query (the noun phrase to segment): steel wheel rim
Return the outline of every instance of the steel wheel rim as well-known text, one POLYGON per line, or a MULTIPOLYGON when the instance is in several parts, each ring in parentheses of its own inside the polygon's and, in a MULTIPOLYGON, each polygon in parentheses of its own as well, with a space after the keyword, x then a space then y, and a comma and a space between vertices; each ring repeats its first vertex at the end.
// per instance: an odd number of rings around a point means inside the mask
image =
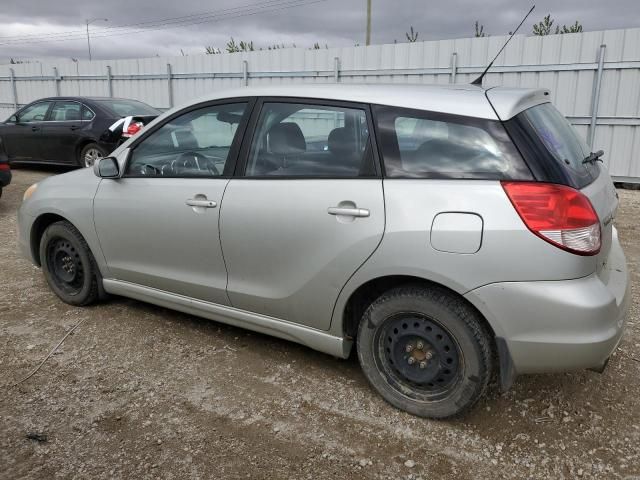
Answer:
POLYGON ((464 359, 457 341, 448 329, 438 321, 422 313, 414 312, 402 312, 390 316, 383 321, 374 338, 376 365, 391 387, 403 396, 419 401, 435 401, 445 398, 460 381, 464 367, 464 359))
POLYGON ((79 252, 72 243, 63 238, 55 238, 50 241, 47 246, 47 251, 46 262, 54 284, 68 295, 76 295, 80 293, 84 284, 85 272, 79 252))
POLYGON ((99 159, 103 157, 102 153, 96 148, 91 148, 85 152, 84 159, 85 167, 89 167, 93 166, 95 162, 99 159))

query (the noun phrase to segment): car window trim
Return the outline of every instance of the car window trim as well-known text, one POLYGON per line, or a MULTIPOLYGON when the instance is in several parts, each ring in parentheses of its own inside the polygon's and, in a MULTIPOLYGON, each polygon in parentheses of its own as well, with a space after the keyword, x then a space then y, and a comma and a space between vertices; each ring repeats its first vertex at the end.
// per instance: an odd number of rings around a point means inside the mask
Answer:
POLYGON ((370 104, 337 100, 326 98, 292 97, 264 96, 266 97, 258 97, 245 133, 238 160, 233 176, 249 180, 345 180, 369 180, 382 178, 382 171, 380 166, 381 158, 378 153, 375 135, 373 133, 374 123, 370 104), (297 175, 275 176, 271 175, 247 176, 246 172, 251 148, 260 116, 265 103, 282 103, 336 107, 364 110, 366 116, 369 133, 370 148, 374 166, 375 175, 369 176, 303 175, 297 175))
MULTIPOLYGON (((70 99, 58 99, 54 100, 50 100, 54 105, 48 109, 47 115, 43 121, 47 123, 51 122, 56 123, 75 122, 79 122, 83 119, 77 120, 51 120, 49 119, 56 104, 59 103, 75 103, 80 104, 80 116, 82 113, 82 109, 83 103, 79 101, 70 99)), ((95 111, 94 116, 95 118, 95 111)))
POLYGON ((129 149, 129 153, 123 167, 123 174, 121 178, 163 178, 167 179, 171 178, 182 179, 228 179, 232 177, 235 170, 243 139, 256 102, 257 97, 251 96, 245 97, 233 97, 203 102, 191 105, 173 113, 149 129, 144 131, 133 139, 129 149), (131 176, 127 175, 127 170, 133 154, 138 145, 151 135, 168 123, 181 116, 190 112, 210 107, 231 104, 246 102, 247 106, 233 140, 222 174, 218 176, 171 177, 155 176, 131 176))

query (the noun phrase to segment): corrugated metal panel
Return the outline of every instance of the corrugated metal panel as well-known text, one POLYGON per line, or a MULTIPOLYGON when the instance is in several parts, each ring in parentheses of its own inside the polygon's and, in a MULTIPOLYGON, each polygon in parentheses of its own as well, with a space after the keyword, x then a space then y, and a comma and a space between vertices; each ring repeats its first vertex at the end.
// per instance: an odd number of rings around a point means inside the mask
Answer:
MULTIPOLYGON (((246 61, 248 83, 252 85, 298 83, 329 83, 335 80, 335 59, 339 58, 339 81, 347 83, 451 83, 454 78, 453 62, 455 62, 455 83, 468 83, 474 79, 503 44, 507 37, 485 37, 396 44, 334 48, 317 50, 285 49, 229 54, 102 61, 44 61, 36 63, 0 66, 0 117, 8 117, 13 111, 14 102, 21 105, 46 96, 63 95, 109 96, 110 89, 114 96, 134 98, 163 109, 184 103, 217 90, 244 85, 243 70, 246 61), (9 70, 15 71, 15 99, 9 70), (56 81, 54 67, 60 77, 56 81), (109 66, 112 78, 108 81, 109 66), (168 63, 172 76, 168 76, 168 63)), ((527 87, 544 87, 551 90, 554 103, 571 120, 582 135, 588 135, 592 111, 592 94, 597 73, 598 54, 601 45, 606 45, 594 148, 603 148, 612 174, 617 177, 640 181, 640 161, 637 154, 640 146, 640 28, 536 37, 516 36, 496 62, 493 71, 486 76, 485 84, 527 87)))

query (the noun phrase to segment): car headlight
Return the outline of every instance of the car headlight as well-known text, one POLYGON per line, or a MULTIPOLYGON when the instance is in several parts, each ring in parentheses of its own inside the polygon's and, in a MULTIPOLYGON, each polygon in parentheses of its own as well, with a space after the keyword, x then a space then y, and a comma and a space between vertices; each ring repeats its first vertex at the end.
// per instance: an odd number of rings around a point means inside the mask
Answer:
POLYGON ((25 201, 30 198, 35 191, 36 191, 38 185, 37 183, 32 185, 31 185, 25 192, 23 196, 23 201, 25 201))

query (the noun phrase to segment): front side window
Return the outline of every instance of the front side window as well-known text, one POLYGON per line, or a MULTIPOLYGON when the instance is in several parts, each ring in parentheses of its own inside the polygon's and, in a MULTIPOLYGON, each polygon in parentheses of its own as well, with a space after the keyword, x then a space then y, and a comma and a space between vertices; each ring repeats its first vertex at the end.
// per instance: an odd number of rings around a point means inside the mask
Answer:
POLYGON ((383 106, 376 106, 374 110, 380 135, 386 173, 388 177, 403 178, 433 178, 510 179, 532 179, 531 174, 500 122, 439 113, 383 106))
POLYGON ((40 102, 35 104, 34 104, 27 107, 18 114, 18 121, 21 123, 28 123, 35 122, 44 121, 48 110, 52 102, 40 102))
POLYGON ((49 116, 49 121, 75 121, 81 119, 81 104, 77 102, 71 101, 57 101, 54 105, 49 116))
POLYGON ((302 177, 354 177, 375 175, 367 122, 366 112, 362 109, 292 103, 265 103, 262 108, 253 139, 245 175, 251 177, 271 176, 302 177))
POLYGON ((206 107, 188 112, 168 122, 144 139, 136 146, 132 152, 125 176, 132 177, 146 176, 151 177, 214 177, 223 175, 239 124, 243 118, 247 107, 246 103, 229 104, 206 107))

